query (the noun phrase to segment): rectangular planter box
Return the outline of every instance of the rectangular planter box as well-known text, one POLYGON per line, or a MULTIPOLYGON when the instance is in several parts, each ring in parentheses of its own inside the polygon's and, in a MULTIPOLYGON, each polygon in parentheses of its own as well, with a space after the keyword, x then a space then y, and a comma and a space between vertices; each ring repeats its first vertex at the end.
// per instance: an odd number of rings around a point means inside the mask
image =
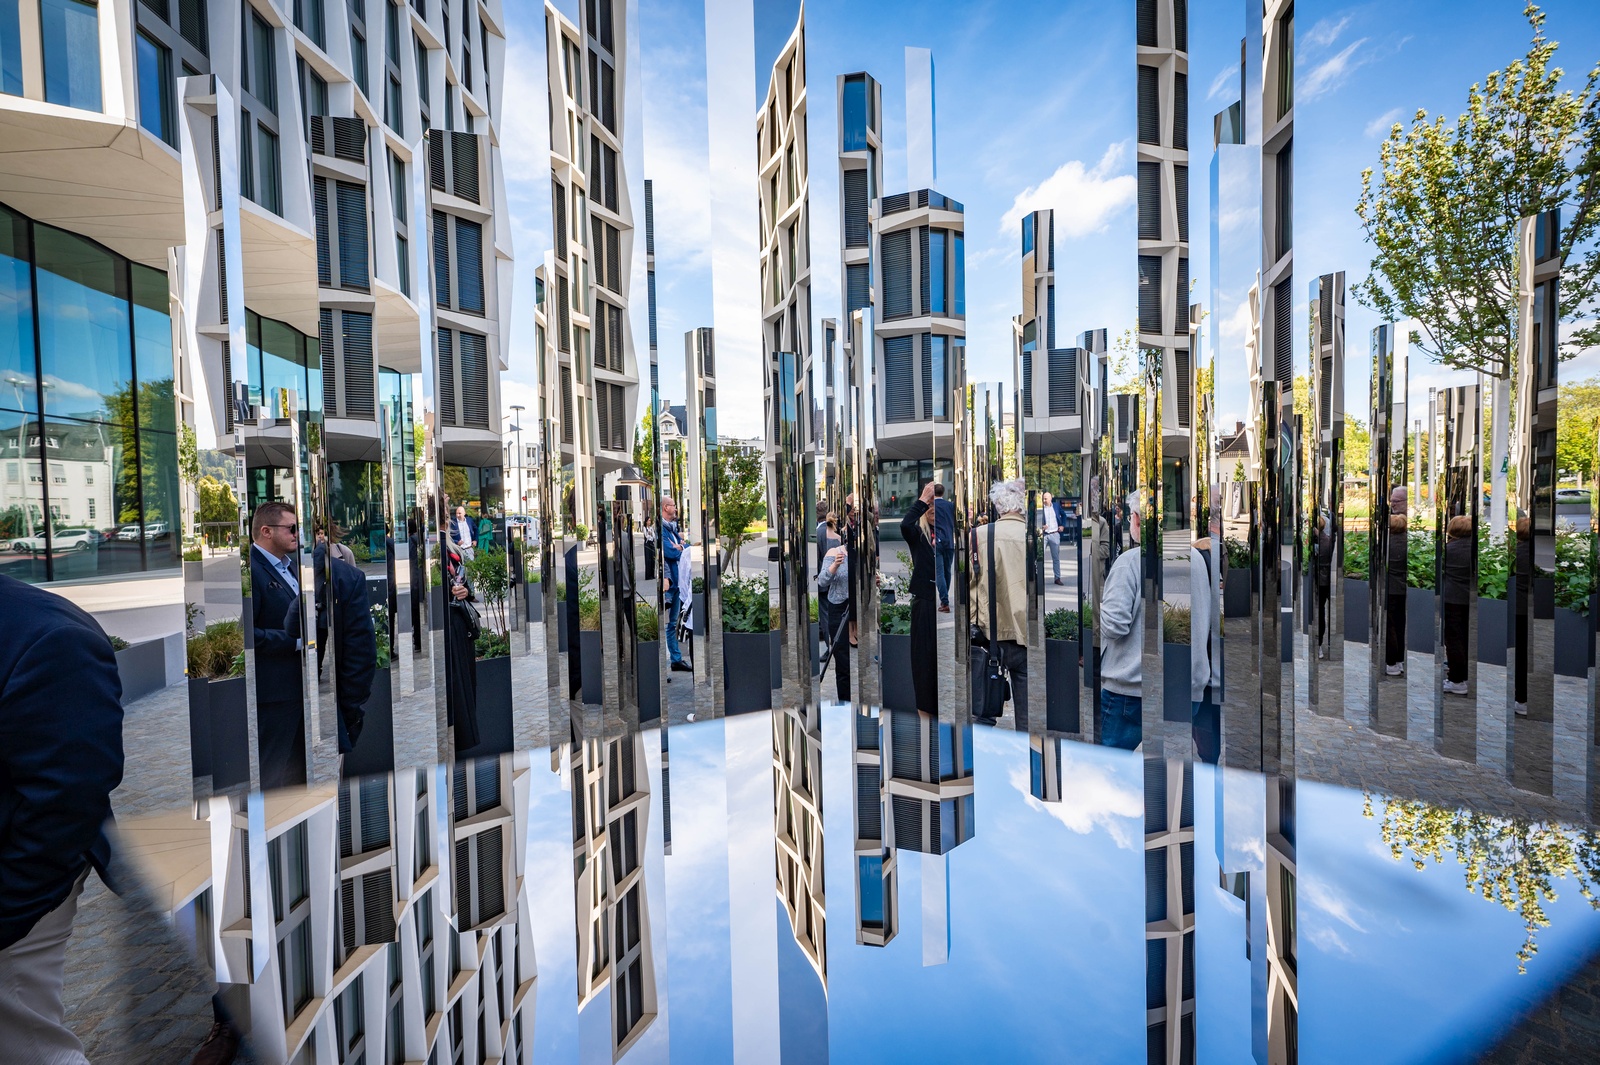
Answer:
POLYGON ((211 756, 209 680, 202 678, 190 678, 188 682, 189 710, 189 735, 193 778, 198 778, 212 775, 211 756))
POLYGON ((1436 593, 1431 589, 1407 588, 1407 613, 1406 626, 1408 651, 1431 654, 1435 651, 1436 621, 1438 608, 1436 593))
POLYGON ((199 682, 206 683, 210 738, 210 763, 213 790, 247 784, 249 780, 249 739, 246 677, 235 677, 222 680, 199 682))
POLYGON ((526 617, 529 622, 536 622, 542 620, 543 600, 543 588, 542 583, 532 583, 527 585, 527 609, 526 617))
POLYGON ((705 593, 692 593, 693 605, 693 631, 696 636, 702 636, 706 634, 705 623, 705 593))
POLYGON ((1587 618, 1577 612, 1558 606, 1554 608, 1555 649, 1555 672, 1560 676, 1581 677, 1586 675, 1594 642, 1587 618))
POLYGON ((1370 637, 1370 616, 1369 585, 1367 581, 1344 577, 1344 606, 1345 638, 1347 642, 1366 644, 1370 637))
POLYGON ((366 704, 361 733, 352 750, 345 756, 342 772, 346 778, 394 772, 393 712, 390 670, 381 668, 375 671, 372 692, 366 704))
POLYGON ((115 653, 122 691, 121 700, 124 706, 144 696, 166 687, 166 651, 164 639, 159 638, 134 644, 115 653))
POLYGON ((775 646, 771 633, 724 633, 723 638, 724 677, 726 700, 725 709, 728 714, 743 713, 770 709, 772 704, 772 660, 775 646), (767 664, 764 670, 761 664, 764 657, 767 664))
POLYGON ((1223 585, 1224 617, 1248 617, 1250 610, 1251 574, 1248 570, 1228 570, 1225 575, 1223 585))
POLYGON ((469 749, 457 749, 457 755, 474 758, 487 757, 510 752, 515 748, 512 720, 511 683, 511 658, 502 656, 478 661, 476 667, 479 744, 469 749))
POLYGON ((1045 642, 1046 668, 1046 728, 1052 731, 1074 733, 1081 731, 1078 657, 1081 647, 1077 640, 1046 640, 1045 642))
POLYGON ((911 671, 910 652, 911 636, 905 635, 879 634, 880 645, 879 649, 883 706, 889 710, 915 711, 915 694, 911 671))
POLYGON ((598 705, 603 701, 603 673, 601 632, 589 630, 580 630, 579 636, 580 644, 582 688, 582 699, 585 704, 598 705))
MULTIPOLYGON (((1163 720, 1169 722, 1187 722, 1191 720, 1191 694, 1189 673, 1191 664, 1191 647, 1187 644, 1163 643, 1163 720)), ((1286 625, 1284 634, 1287 639, 1292 637, 1286 625)))
POLYGON ((637 691, 640 721, 657 720, 661 715, 660 688, 660 662, 661 640, 642 641, 637 644, 637 691))
POLYGON ((1477 652, 1479 662, 1505 667, 1507 661, 1508 633, 1508 605, 1505 600, 1479 598, 1476 605, 1478 644, 1477 652))
POLYGON ((810 622, 808 627, 810 648, 810 668, 814 677, 820 667, 821 655, 819 643, 820 637, 820 622, 810 622))
POLYGON ((558 603, 556 607, 556 613, 558 628, 558 649, 563 652, 567 651, 568 647, 567 624, 567 612, 563 603, 558 603))

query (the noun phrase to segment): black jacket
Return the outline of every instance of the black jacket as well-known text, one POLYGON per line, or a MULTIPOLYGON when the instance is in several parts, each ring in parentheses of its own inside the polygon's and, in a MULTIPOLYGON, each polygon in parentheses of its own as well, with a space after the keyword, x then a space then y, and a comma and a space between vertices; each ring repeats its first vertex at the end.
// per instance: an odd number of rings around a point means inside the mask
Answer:
POLYGON ((910 591, 913 596, 932 596, 935 592, 935 555, 934 546, 923 532, 919 522, 930 506, 919 498, 913 504, 901 523, 901 531, 907 545, 912 561, 912 570, 910 580, 910 591))
POLYGON ((110 853, 105 827, 111 818, 110 795, 123 778, 121 686, 114 651, 100 626, 86 613, 60 596, 0 575, 0 950, 26 937, 38 920, 61 904, 88 862, 104 877, 110 853))
POLYGON ((338 558, 331 559, 333 614, 328 614, 328 587, 326 548, 319 544, 314 555, 317 588, 316 596, 319 636, 331 627, 336 666, 335 694, 339 720, 339 751, 348 754, 358 739, 363 726, 366 702, 370 699, 376 670, 376 637, 367 590, 366 574, 338 558))
POLYGON ((263 553, 253 545, 249 549, 251 571, 252 627, 258 701, 264 703, 300 703, 302 688, 302 655, 297 645, 302 638, 299 628, 298 598, 275 569, 263 557, 263 553))
POLYGON ((1446 542, 1442 595, 1444 603, 1452 605, 1468 605, 1472 586, 1473 543, 1470 537, 1460 537, 1446 542))

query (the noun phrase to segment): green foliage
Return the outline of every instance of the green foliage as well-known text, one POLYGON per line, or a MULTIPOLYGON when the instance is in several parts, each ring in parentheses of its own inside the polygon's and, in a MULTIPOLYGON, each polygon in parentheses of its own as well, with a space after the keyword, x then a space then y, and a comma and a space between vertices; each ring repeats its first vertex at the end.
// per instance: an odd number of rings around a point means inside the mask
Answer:
POLYGON ((191 425, 184 423, 178 427, 177 441, 178 453, 178 471, 183 484, 192 486, 198 483, 201 474, 196 432, 191 425))
POLYGON ((510 589, 510 577, 505 550, 497 547, 478 552, 466 564, 467 573, 476 596, 486 607, 484 619, 485 628, 492 628, 502 636, 509 633, 509 621, 506 608, 510 589))
POLYGON ((1047 613, 1044 619, 1046 639, 1075 641, 1080 638, 1084 621, 1093 626, 1093 609, 1091 605, 1085 605, 1081 611, 1068 608, 1058 608, 1047 613))
POLYGON ((387 605, 381 602, 372 602, 370 609, 373 621, 376 646, 376 666, 380 669, 387 669, 390 665, 392 656, 387 605))
POLYGON ((586 591, 580 591, 579 602, 579 630, 594 631, 599 631, 601 626, 601 614, 599 597, 597 593, 586 591))
POLYGON ((811 596, 808 601, 808 612, 810 622, 815 623, 819 622, 819 599, 815 596, 811 596))
POLYGON ((1587 481, 1594 475, 1597 449, 1597 430, 1600 426, 1600 377, 1591 377, 1581 382, 1560 385, 1558 392, 1557 449, 1557 466, 1560 470, 1576 473, 1587 481))
POLYGON ((1480 526, 1478 549, 1478 593, 1480 597, 1501 600, 1507 599, 1509 580, 1514 568, 1513 541, 1509 530, 1497 537, 1492 537, 1486 526, 1480 526))
POLYGON ((184 562, 198 562, 202 561, 202 549, 197 546, 184 549, 182 557, 184 562))
POLYGON ((203 536, 210 546, 220 546, 235 541, 240 524, 239 505, 231 484, 206 473, 200 478, 196 486, 199 498, 199 520, 203 527, 203 536))
POLYGON ((232 676, 242 676, 244 643, 242 625, 237 619, 210 623, 203 632, 189 636, 186 645, 188 674, 192 678, 223 679, 232 676))
POLYGON ((760 452, 752 449, 723 446, 717 450, 717 471, 719 495, 718 516, 720 531, 733 555, 735 569, 740 568, 739 547, 749 539, 752 527, 766 515, 763 457, 760 452))
POLYGON ((1230 537, 1225 537, 1224 544, 1227 556, 1227 564, 1229 569, 1249 569, 1252 561, 1249 544, 1245 541, 1230 537))
POLYGON ((1556 569, 1554 575, 1556 605, 1587 616, 1594 584, 1592 565, 1594 546, 1594 534, 1560 525, 1556 538, 1556 569))
POLYGON ((705 591, 705 582, 704 577, 696 576, 692 578, 691 585, 692 594, 703 595, 705 591))
POLYGON ((1436 537, 1434 533, 1414 525, 1407 533, 1407 585, 1414 588, 1433 589, 1435 585, 1436 551, 1436 537))
POLYGON ((883 635, 909 635, 911 626, 911 607, 909 603, 897 603, 892 605, 885 605, 881 608, 880 617, 880 630, 883 635))
POLYGON ((1371 445, 1370 431, 1366 422, 1347 413, 1345 419, 1344 462, 1346 473, 1370 474, 1371 445))
POLYGON ((475 642, 475 658, 482 660, 509 656, 510 652, 509 636, 495 631, 486 625, 481 630, 475 642))
POLYGON ((725 632, 754 633, 771 631, 771 609, 768 582, 765 575, 756 575, 746 578, 725 578, 720 587, 723 628, 725 632))
POLYGON ((660 621, 658 612, 652 604, 640 601, 635 605, 635 613, 637 637, 640 642, 650 642, 658 640, 660 636, 660 621))
POLYGON ((109 634, 108 639, 114 651, 121 651, 127 649, 130 645, 127 640, 119 636, 109 634))
POLYGON ((581 543, 587 543, 589 536, 589 530, 587 525, 582 523, 577 523, 574 530, 577 540, 581 543))
POLYGON ((1191 609, 1180 605, 1163 603, 1163 641, 1169 644, 1189 644, 1191 631, 1191 609))
POLYGON ((1344 538, 1344 572, 1346 577, 1364 581, 1370 579, 1370 545, 1368 533, 1364 530, 1349 532, 1344 538))
POLYGON ((1600 252, 1595 246, 1600 188, 1600 95, 1596 90, 1599 65, 1578 93, 1559 89, 1563 72, 1551 63, 1558 46, 1543 36, 1544 14, 1531 2, 1524 11, 1534 34, 1527 54, 1468 90, 1467 110, 1452 124, 1419 108, 1408 131, 1397 122, 1381 149, 1378 183, 1371 167, 1364 172, 1357 213, 1374 252, 1369 277, 1352 287, 1358 298, 1386 321, 1414 320, 1420 348, 1446 365, 1509 377, 1516 357, 1517 230, 1520 220, 1561 206, 1563 225, 1556 250, 1563 263, 1561 285, 1563 320, 1583 323, 1562 345, 1566 358, 1600 340, 1592 309, 1600 286, 1600 252))

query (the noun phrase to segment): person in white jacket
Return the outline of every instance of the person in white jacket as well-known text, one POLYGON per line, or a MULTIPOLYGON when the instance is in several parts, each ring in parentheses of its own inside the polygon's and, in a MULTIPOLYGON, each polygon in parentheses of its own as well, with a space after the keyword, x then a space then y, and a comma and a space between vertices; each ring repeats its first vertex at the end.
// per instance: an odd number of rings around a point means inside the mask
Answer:
MULTIPOLYGON (((1100 738, 1102 745, 1131 750, 1138 748, 1142 738, 1142 671, 1144 604, 1142 593, 1143 579, 1143 551, 1136 546, 1118 555, 1106 578, 1097 615, 1101 635, 1100 664, 1100 738)), ((1130 533, 1135 546, 1141 542, 1138 509, 1130 508, 1130 533)))
POLYGON ((1220 752, 1220 714, 1218 702, 1222 685, 1220 648, 1214 642, 1212 632, 1216 614, 1215 558, 1212 551, 1212 539, 1206 537, 1192 543, 1189 563, 1192 733, 1200 759, 1206 763, 1217 764, 1220 752))

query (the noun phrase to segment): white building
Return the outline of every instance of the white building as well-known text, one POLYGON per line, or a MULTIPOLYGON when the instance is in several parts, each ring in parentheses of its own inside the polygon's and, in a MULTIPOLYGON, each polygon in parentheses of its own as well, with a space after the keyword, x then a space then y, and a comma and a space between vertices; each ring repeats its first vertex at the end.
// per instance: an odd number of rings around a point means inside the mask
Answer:
POLYGON ((827 983, 826 908, 822 788, 821 706, 815 703, 809 708, 786 707, 773 712, 774 831, 776 848, 776 894, 785 910, 796 944, 816 972, 825 990, 827 983))

